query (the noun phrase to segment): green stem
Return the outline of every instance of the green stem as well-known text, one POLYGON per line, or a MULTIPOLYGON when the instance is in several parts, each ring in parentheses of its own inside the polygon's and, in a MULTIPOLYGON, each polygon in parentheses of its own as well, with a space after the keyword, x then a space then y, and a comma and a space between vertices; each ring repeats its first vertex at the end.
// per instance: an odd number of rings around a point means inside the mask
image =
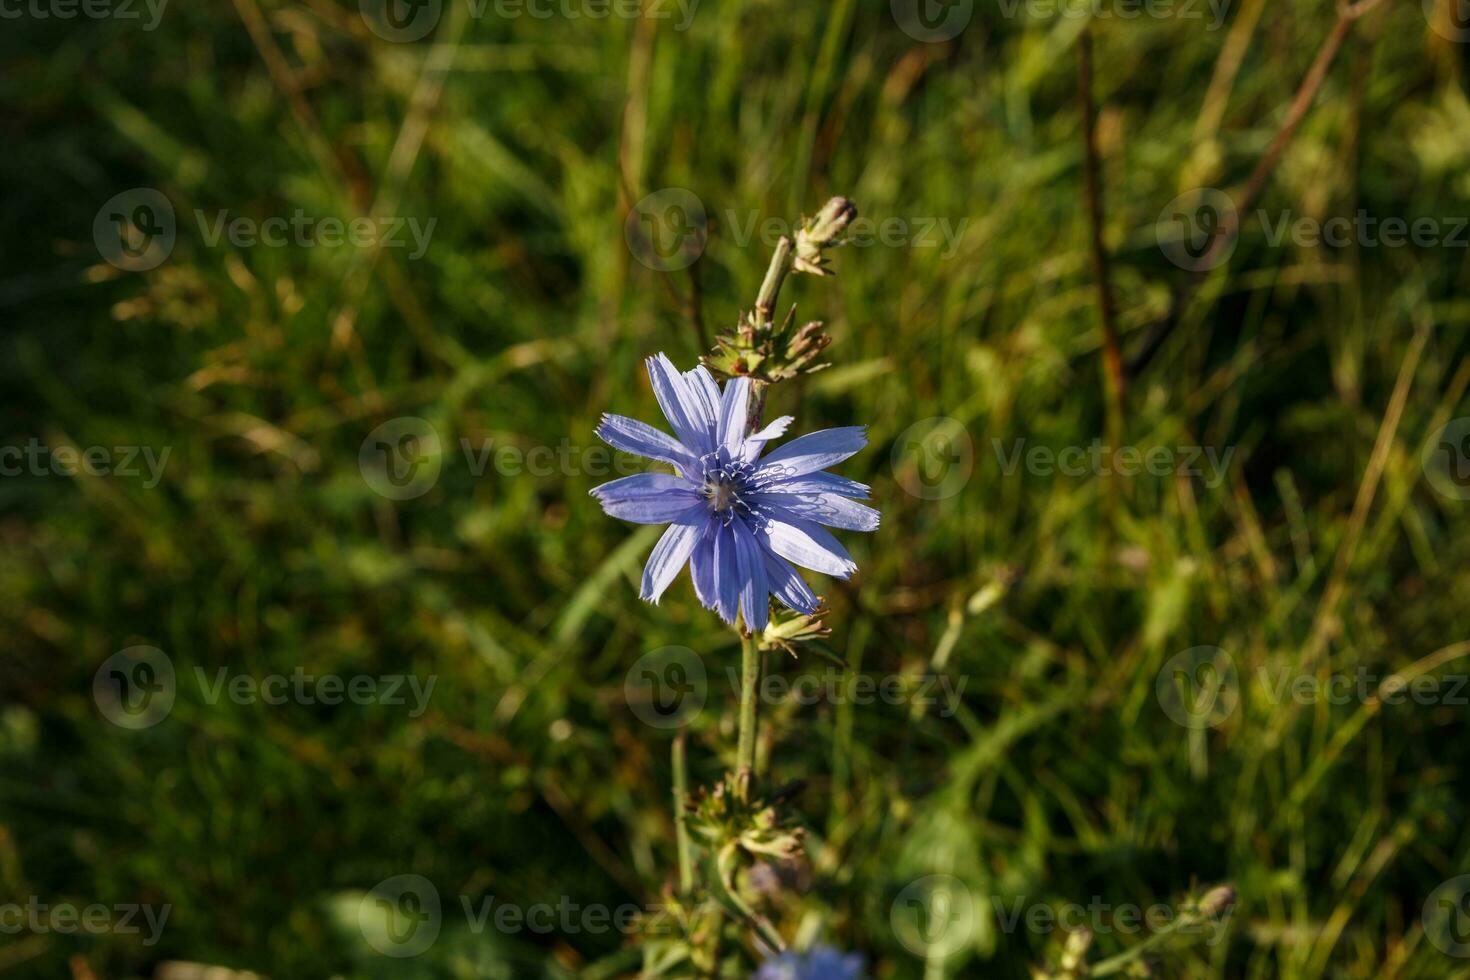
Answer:
POLYGON ((778 242, 769 267, 757 297, 755 308, 756 318, 760 327, 768 327, 772 321, 778 295, 784 279, 790 270, 790 260, 794 245, 792 239, 783 235, 778 242))
POLYGON ((1098 962, 1092 966, 1090 976, 1095 978, 1110 975, 1120 971, 1143 955, 1166 941, 1170 936, 1184 928, 1192 928, 1204 920, 1203 916, 1188 913, 1181 916, 1146 939, 1124 952, 1098 962))
MULTIPOLYGON (((794 244, 791 238, 783 235, 778 242, 757 297, 753 313, 741 327, 748 339, 753 340, 758 331, 768 331, 772 329, 775 306, 782 285, 791 268, 791 260, 794 244)), ((747 426, 752 432, 759 428, 766 398, 768 384, 754 378, 748 408, 747 426)))
POLYGON ((737 752, 737 786, 745 799, 749 798, 750 788, 755 776, 758 690, 760 679, 761 657, 758 639, 754 634, 742 636, 741 700, 739 707, 738 745, 737 752))
POLYGON ((707 860, 705 879, 710 884, 717 901, 729 912, 752 929, 775 952, 785 952, 786 944, 769 920, 757 912, 741 897, 735 884, 732 864, 736 848, 735 844, 727 844, 721 851, 720 855, 711 857, 707 860))
POLYGON ((694 889, 692 846, 687 824, 688 818, 687 805, 688 785, 687 762, 687 730, 681 729, 673 741, 672 754, 673 788, 680 894, 689 895, 694 889))

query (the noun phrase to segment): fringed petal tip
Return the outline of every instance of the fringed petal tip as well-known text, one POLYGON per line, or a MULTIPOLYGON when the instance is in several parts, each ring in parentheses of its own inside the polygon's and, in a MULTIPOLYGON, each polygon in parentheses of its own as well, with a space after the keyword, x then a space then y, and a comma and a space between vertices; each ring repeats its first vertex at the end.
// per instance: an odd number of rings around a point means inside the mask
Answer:
POLYGON ((752 433, 748 439, 765 442, 777 438, 784 434, 794 420, 794 416, 787 415, 779 417, 757 432, 752 433))
POLYGON ((696 596, 702 608, 714 612, 721 621, 728 625, 734 625, 736 616, 733 612, 727 615, 727 613, 718 600, 706 602, 703 597, 696 596))

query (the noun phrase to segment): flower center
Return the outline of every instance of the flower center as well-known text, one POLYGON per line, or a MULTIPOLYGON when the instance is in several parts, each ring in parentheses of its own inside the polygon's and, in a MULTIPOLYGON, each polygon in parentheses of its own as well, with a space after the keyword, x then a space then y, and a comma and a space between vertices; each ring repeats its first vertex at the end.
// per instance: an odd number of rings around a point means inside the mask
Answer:
POLYGON ((739 488, 734 480, 717 478, 710 478, 702 490, 709 501, 711 509, 718 512, 728 510, 738 499, 738 492, 739 488))
POLYGON ((750 504, 741 497, 751 489, 750 476, 752 468, 749 464, 730 460, 724 451, 720 450, 704 457, 704 480, 701 490, 712 512, 722 515, 727 521, 739 513, 750 514, 750 504))

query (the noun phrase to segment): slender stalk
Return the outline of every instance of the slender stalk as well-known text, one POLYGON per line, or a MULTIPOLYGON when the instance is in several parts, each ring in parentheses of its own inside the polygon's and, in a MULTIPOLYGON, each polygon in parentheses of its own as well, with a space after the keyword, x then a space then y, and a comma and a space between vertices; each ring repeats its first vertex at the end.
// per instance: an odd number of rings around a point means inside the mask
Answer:
POLYGON ((1212 889, 1191 906, 1181 910, 1181 914, 1170 923, 1130 949, 1095 963, 1087 975, 1095 978, 1107 976, 1119 972, 1168 940, 1170 936, 1180 932, 1188 932, 1224 913, 1228 914, 1235 901, 1236 893, 1230 885, 1221 885, 1212 889))
POLYGON ((1090 976, 1096 978, 1110 975, 1120 971, 1146 953, 1162 944, 1172 935, 1187 927, 1192 928, 1200 923, 1200 918, 1182 916, 1125 952, 1097 962, 1091 968, 1090 976))
POLYGON ((1108 256, 1103 236, 1104 210, 1100 160, 1097 145, 1096 130, 1097 116, 1093 94, 1093 56, 1092 29, 1089 24, 1079 37, 1079 100, 1081 104, 1084 148, 1084 193, 1090 229, 1090 246, 1093 270, 1097 288, 1102 335, 1103 371, 1108 417, 1109 438, 1117 445, 1120 434, 1126 385, 1116 323, 1116 305, 1110 278, 1108 256))
POLYGON ((738 890, 726 883, 725 888, 725 896, 731 907, 746 924, 753 929, 762 942, 775 953, 785 952, 787 946, 779 933, 768 919, 755 910, 740 894, 738 890))
POLYGON ((752 634, 742 636, 741 697, 739 708, 737 761, 737 786, 744 798, 748 799, 755 775, 757 711, 761 661, 761 654, 757 637, 752 634))
MULTIPOLYGON (((742 324, 741 330, 751 339, 758 330, 772 329, 774 312, 781 287, 790 270, 794 244, 790 236, 782 236, 778 242, 757 297, 752 317, 742 324)), ((750 431, 755 431, 759 428, 769 386, 763 381, 753 379, 747 414, 747 424, 750 431)))
POLYGON ((1136 376, 1147 365, 1182 319, 1185 310, 1208 278, 1207 272, 1219 265, 1221 253, 1231 245, 1238 231, 1241 216, 1247 214, 1265 187, 1300 125, 1308 113, 1334 61, 1357 21, 1380 4, 1382 0, 1337 1, 1338 18, 1319 51, 1267 149, 1257 162, 1245 187, 1232 210, 1225 214, 1219 230, 1200 264, 1204 271, 1196 273, 1173 298, 1165 315, 1147 333, 1123 366, 1127 376, 1136 376))
MULTIPOLYGON (((1097 292, 1102 341, 1102 379, 1105 410, 1105 435, 1110 445, 1122 445, 1126 382, 1116 323, 1116 304, 1110 276, 1108 253, 1104 239, 1104 199, 1100 160, 1097 143, 1097 114, 1093 92, 1093 35, 1090 23, 1079 36, 1078 59, 1078 93, 1081 106, 1084 156, 1084 195, 1089 227, 1089 240, 1092 266, 1097 292)), ((1105 533, 1110 535, 1119 509, 1120 488, 1117 476, 1107 478, 1105 504, 1109 519, 1105 533)))
POLYGON ((693 891, 694 881, 692 846, 687 824, 688 818, 687 804, 688 788, 687 757, 687 730, 681 729, 673 741, 672 752, 673 787, 673 800, 676 830, 679 884, 680 894, 687 895, 693 891))
POLYGON ((795 244, 789 236, 782 236, 778 242, 756 301, 755 310, 760 326, 767 326, 771 323, 780 289, 784 279, 790 270, 790 259, 795 244))

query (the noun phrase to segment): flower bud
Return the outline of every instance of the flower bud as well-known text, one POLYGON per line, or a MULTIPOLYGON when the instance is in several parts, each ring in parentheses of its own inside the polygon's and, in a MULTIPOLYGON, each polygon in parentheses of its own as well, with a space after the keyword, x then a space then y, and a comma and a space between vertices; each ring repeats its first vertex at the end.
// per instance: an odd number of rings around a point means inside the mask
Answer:
POLYGON ((1199 903, 1199 909, 1202 914, 1208 917, 1214 917, 1224 912, 1234 904, 1236 899, 1236 891, 1229 885, 1221 885, 1212 889, 1203 896, 1199 903))
POLYGON ((857 214, 856 206, 847 198, 838 196, 830 199, 815 217, 807 221, 797 233, 795 249, 794 268, 798 271, 824 276, 828 274, 823 255, 823 249, 841 244, 840 238, 857 214))
POLYGON ((1084 926, 1069 933, 1065 942, 1059 967, 1062 972, 1069 975, 1079 974, 1085 970, 1086 956, 1093 940, 1093 931, 1084 926))
POLYGON ((834 245, 850 223, 857 215, 856 206, 847 198, 838 196, 830 199, 816 217, 808 221, 798 236, 804 237, 821 246, 834 245))

